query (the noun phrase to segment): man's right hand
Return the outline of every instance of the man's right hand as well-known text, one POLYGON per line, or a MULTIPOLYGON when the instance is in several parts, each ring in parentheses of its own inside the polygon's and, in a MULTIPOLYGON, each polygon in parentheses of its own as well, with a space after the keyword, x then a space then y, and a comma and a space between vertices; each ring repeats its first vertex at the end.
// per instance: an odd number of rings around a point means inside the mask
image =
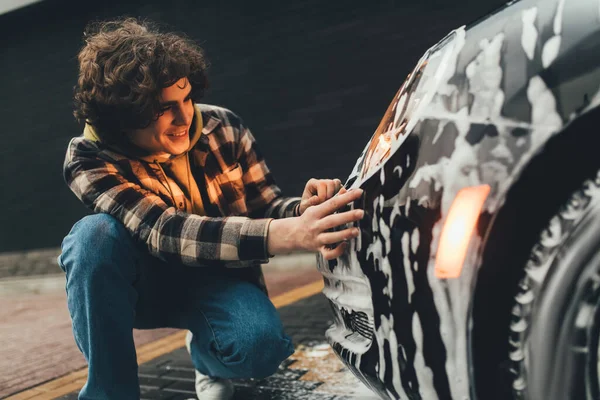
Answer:
POLYGON ((364 211, 356 209, 335 214, 335 212, 361 197, 363 192, 360 188, 348 191, 341 190, 339 194, 320 204, 309 208, 299 217, 273 220, 269 226, 268 241, 268 252, 273 255, 287 253, 295 251, 319 251, 326 260, 337 258, 344 252, 347 245, 345 241, 358 237, 359 229, 354 226, 334 231, 332 229, 359 221, 364 215, 364 211), (338 242, 343 242, 334 248, 327 247, 338 242))

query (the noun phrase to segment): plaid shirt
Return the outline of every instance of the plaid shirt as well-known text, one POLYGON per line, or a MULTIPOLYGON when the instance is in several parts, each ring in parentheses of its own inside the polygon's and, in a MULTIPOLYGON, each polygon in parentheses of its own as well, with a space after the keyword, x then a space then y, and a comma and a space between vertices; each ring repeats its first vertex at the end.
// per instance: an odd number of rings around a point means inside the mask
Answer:
MULTIPOLYGON (((295 209, 300 199, 282 197, 281 192, 270 173, 250 131, 238 116, 224 108, 197 103, 196 112, 200 112, 204 123, 201 137, 189 152, 190 170, 199 185, 204 184, 213 209, 219 209, 219 217, 209 217, 188 213, 176 197, 184 191, 161 172, 160 167, 133 157, 128 157, 104 145, 81 136, 72 139, 69 144, 63 170, 65 181, 78 198, 94 212, 110 214, 123 223, 134 239, 145 244, 151 254, 169 263, 174 262, 191 266, 218 265, 229 267, 242 267, 253 266, 260 272, 259 262, 268 262, 267 235, 270 219, 295 216, 295 209)), ((262 273, 257 277, 262 281, 262 273)))

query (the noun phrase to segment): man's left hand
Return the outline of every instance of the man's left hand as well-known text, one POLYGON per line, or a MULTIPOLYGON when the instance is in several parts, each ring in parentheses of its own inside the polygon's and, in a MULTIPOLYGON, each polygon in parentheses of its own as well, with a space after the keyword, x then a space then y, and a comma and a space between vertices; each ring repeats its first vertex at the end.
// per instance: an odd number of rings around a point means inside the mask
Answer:
POLYGON ((338 179, 316 179, 312 178, 306 184, 299 207, 299 215, 302 215, 308 207, 314 206, 320 204, 333 197, 342 187, 342 182, 338 179))

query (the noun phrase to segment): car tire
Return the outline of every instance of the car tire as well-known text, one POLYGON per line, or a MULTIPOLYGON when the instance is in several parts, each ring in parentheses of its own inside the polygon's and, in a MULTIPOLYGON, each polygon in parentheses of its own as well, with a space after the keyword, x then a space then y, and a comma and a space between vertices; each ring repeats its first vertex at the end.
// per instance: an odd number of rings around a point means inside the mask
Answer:
POLYGON ((594 179, 586 181, 550 221, 531 253, 515 297, 509 336, 509 358, 513 376, 512 389, 515 398, 532 400, 600 399, 598 371, 598 338, 600 334, 600 171, 594 179))

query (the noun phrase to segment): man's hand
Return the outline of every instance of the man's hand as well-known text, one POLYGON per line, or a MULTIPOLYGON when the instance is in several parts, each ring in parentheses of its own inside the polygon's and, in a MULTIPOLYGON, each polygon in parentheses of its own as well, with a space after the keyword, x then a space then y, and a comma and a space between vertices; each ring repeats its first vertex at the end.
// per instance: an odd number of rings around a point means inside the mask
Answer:
POLYGON ((318 205, 309 207, 302 216, 298 217, 280 219, 272 221, 269 227, 268 242, 269 253, 274 255, 302 250, 307 251, 320 251, 323 257, 327 260, 339 257, 345 250, 346 246, 345 241, 355 238, 359 235, 359 229, 353 226, 336 231, 330 231, 334 228, 353 223, 363 218, 365 211, 356 209, 335 214, 337 210, 360 198, 363 192, 361 189, 355 189, 347 192, 343 190, 336 196, 318 205), (331 250, 327 245, 344 242, 331 250))
POLYGON ((303 215, 304 213, 309 207, 318 205, 333 197, 342 187, 342 182, 338 179, 316 179, 312 178, 307 183, 303 192, 299 208, 299 215, 303 215))

